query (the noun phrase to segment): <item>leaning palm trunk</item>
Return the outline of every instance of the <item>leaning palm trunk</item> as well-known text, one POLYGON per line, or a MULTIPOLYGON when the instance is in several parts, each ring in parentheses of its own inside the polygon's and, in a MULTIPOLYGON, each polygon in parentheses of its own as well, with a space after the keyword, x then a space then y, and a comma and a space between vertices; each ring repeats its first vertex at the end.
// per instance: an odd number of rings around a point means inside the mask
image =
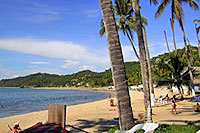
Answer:
POLYGON ((119 119, 120 129, 123 130, 127 130, 131 128, 134 124, 133 115, 131 106, 129 93, 127 81, 125 75, 125 69, 123 57, 121 49, 121 47, 117 30, 114 16, 112 6, 112 4, 111 0, 99 0, 100 5, 104 22, 107 39, 107 43, 109 51, 111 66, 113 80, 116 92, 116 96, 118 101, 118 107, 119 119))
POLYGON ((197 25, 196 23, 195 26, 196 32, 198 45, 199 56, 200 58, 200 41, 198 35, 198 33, 197 28, 198 30, 197 25))
POLYGON ((151 97, 151 106, 155 106, 154 100, 155 100, 154 90, 153 85, 153 81, 152 74, 151 63, 149 51, 148 46, 146 34, 145 27, 142 28, 143 32, 144 42, 146 51, 147 59, 148 66, 149 76, 149 85, 151 92, 150 99, 151 97))
POLYGON ((139 56, 135 47, 131 39, 131 38, 128 33, 126 29, 125 28, 125 32, 129 40, 129 41, 131 44, 136 56, 138 59, 139 61, 139 56))
POLYGON ((145 113, 145 118, 147 122, 152 122, 152 112, 150 98, 150 93, 148 77, 147 64, 146 52, 145 49, 143 36, 142 27, 141 17, 140 13, 138 0, 132 0, 132 4, 134 11, 136 19, 137 34, 138 38, 139 45, 140 57, 140 62, 142 77, 143 87, 144 93, 144 97, 145 113))
POLYGON ((190 88, 194 89, 193 88, 193 80, 194 80, 192 72, 191 64, 189 55, 187 45, 186 38, 183 26, 184 25, 180 26, 182 31, 183 37, 185 48, 186 55, 188 66, 190 78, 190 88))
POLYGON ((165 29, 164 31, 165 39, 167 47, 169 53, 171 53, 169 47, 167 37, 165 29))
POLYGON ((174 26, 174 20, 172 19, 170 19, 170 22, 173 35, 173 41, 176 54, 177 54, 177 51, 175 39, 174 26))

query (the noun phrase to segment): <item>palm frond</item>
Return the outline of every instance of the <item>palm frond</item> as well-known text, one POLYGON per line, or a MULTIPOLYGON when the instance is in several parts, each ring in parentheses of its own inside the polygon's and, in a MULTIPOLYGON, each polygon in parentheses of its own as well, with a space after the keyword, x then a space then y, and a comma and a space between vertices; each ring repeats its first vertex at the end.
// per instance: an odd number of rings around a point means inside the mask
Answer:
POLYGON ((134 22, 128 21, 128 24, 131 26, 132 30, 136 31, 137 30, 136 23, 134 22))
POLYGON ((155 5, 158 3, 157 0, 150 0, 150 4, 153 3, 155 5))
POLYGON ((173 0, 172 2, 171 7, 171 19, 174 20, 176 15, 175 9, 175 5, 173 0))
POLYGON ((182 22, 182 20, 183 16, 184 16, 182 7, 180 1, 176 0, 174 0, 174 7, 176 18, 179 22, 180 26, 183 25, 182 22))
POLYGON ((99 31, 100 36, 102 37, 105 33, 105 28, 103 19, 101 19, 100 23, 101 29, 99 31))
POLYGON ((105 33, 105 27, 102 27, 99 31, 100 36, 102 37, 105 33))
POLYGON ((142 24, 144 25, 148 25, 147 19, 143 17, 141 17, 142 24))
POLYGON ((162 0, 162 1, 157 10, 155 14, 155 18, 158 18, 163 12, 166 6, 169 4, 170 0, 162 0))
POLYGON ((180 2, 184 2, 189 4, 191 8, 192 7, 194 10, 198 10, 199 8, 198 4, 192 0, 179 0, 180 2))
POLYGON ((199 22, 200 24, 200 19, 194 19, 193 22, 199 22))

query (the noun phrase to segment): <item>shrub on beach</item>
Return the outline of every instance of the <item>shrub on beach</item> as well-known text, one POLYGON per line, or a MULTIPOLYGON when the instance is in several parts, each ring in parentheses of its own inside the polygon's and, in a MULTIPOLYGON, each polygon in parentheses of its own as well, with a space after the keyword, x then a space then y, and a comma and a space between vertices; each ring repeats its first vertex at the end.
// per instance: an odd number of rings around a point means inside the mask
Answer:
MULTIPOLYGON (((159 124, 159 126, 155 131, 154 129, 154 133, 196 133, 199 129, 200 131, 200 126, 197 126, 193 124, 190 122, 188 122, 188 125, 177 125, 171 124, 173 125, 163 124, 159 124)), ((114 127, 109 130, 108 129, 108 133, 113 133, 117 130, 119 130, 119 126, 115 126, 117 127, 114 127)), ((142 130, 137 130, 136 133, 144 133, 144 130, 140 129, 142 130)))

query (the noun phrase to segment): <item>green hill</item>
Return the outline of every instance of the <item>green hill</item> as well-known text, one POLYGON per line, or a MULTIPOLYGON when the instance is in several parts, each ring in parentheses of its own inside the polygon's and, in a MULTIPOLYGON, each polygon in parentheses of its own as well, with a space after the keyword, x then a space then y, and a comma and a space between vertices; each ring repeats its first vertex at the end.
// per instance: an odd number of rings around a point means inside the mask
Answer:
MULTIPOLYGON (((57 87, 64 86, 88 86, 95 87, 108 86, 112 85, 112 77, 111 70, 109 69, 102 72, 98 72, 100 73, 89 71, 90 70, 80 71, 80 72, 69 75, 61 75, 63 76, 52 74, 43 73, 39 73, 28 75, 23 77, 19 77, 11 79, 4 79, 0 81, 0 87, 57 87)), ((154 83, 155 82, 169 79, 170 77, 168 70, 162 67, 164 62, 167 62, 169 59, 169 53, 164 53, 164 54, 156 56, 151 59, 152 71, 154 83)), ((130 85, 134 85, 139 84, 142 82, 141 78, 141 74, 139 62, 135 61, 133 62, 125 62, 126 74, 129 86, 130 85)), ((198 48, 193 46, 189 46, 188 48, 189 48, 191 60, 193 66, 200 66, 200 59, 198 55, 198 48)), ((187 62, 186 58, 185 51, 184 49, 178 49, 178 54, 177 54, 182 63, 186 66, 187 66, 187 62)))

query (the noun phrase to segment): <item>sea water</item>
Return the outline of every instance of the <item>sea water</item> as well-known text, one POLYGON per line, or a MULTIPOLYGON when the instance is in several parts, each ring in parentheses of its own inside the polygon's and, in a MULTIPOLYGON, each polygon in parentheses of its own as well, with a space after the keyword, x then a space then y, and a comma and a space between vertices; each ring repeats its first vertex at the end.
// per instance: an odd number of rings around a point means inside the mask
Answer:
POLYGON ((84 103, 102 99, 106 98, 109 94, 108 93, 91 91, 79 90, 74 90, 66 89, 68 90, 54 89, 41 89, 21 88, 0 88, 0 118, 14 115, 32 112, 36 111, 47 110, 48 108, 48 104, 59 104, 72 105, 84 103))

